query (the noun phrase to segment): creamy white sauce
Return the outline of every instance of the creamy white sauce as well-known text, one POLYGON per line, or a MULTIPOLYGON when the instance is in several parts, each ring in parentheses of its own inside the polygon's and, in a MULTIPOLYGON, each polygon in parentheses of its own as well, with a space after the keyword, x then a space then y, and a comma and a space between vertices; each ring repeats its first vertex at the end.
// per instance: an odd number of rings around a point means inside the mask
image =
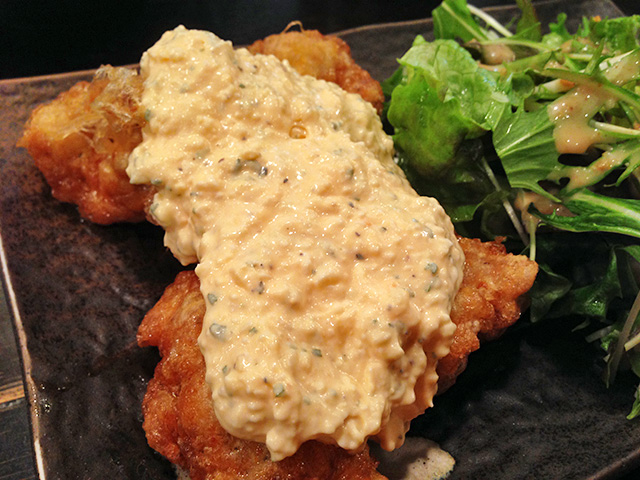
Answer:
POLYGON ((128 172, 133 183, 150 183, 159 187, 152 208, 154 218, 166 229, 165 243, 182 263, 199 262, 196 270, 208 306, 199 343, 205 359, 216 414, 223 427, 237 437, 265 442, 275 461, 294 453, 302 442, 314 438, 352 450, 360 449, 368 437, 376 437, 386 450, 401 445, 410 420, 430 406, 437 387, 436 361, 448 353, 455 327, 448 314, 461 280, 463 257, 450 221, 436 200, 416 195, 393 160, 393 148, 372 105, 332 84, 301 75, 273 57, 250 54, 209 33, 178 28, 168 33, 142 57, 141 70, 145 83, 142 100, 148 119, 143 142, 131 155, 128 172))

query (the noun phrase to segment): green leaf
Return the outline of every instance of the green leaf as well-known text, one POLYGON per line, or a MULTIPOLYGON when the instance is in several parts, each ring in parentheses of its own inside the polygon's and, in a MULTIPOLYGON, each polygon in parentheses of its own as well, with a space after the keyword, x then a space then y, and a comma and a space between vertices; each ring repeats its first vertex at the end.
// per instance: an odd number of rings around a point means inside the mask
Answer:
POLYGON ((637 68, 637 64, 640 60, 640 50, 626 56, 619 64, 617 68, 611 68, 603 73, 597 72, 590 74, 562 69, 555 68, 546 70, 545 72, 555 77, 570 81, 580 85, 585 85, 604 90, 614 99, 627 102, 631 106, 640 111, 640 96, 628 89, 621 87, 617 83, 626 83, 636 79, 640 76, 640 72, 637 68), (629 65, 629 69, 624 67, 629 65))
POLYGON ((530 317, 532 322, 537 322, 544 318, 550 311, 554 303, 565 296, 571 290, 572 282, 568 279, 552 271, 547 265, 539 264, 538 276, 530 292, 531 301, 530 312, 530 317))
POLYGON ((589 285, 583 287, 570 290, 559 305, 550 314, 551 317, 559 317, 571 314, 572 315, 585 316, 601 320, 605 320, 607 316, 609 305, 613 299, 622 297, 621 287, 618 276, 618 266, 617 257, 614 250, 612 250, 609 257, 609 264, 602 278, 589 285))
POLYGON ((638 173, 640 165, 640 150, 630 154, 626 161, 627 165, 626 169, 620 176, 616 182, 616 186, 620 186, 624 180, 626 180, 629 176, 635 172, 638 173))
POLYGON ((619 246, 617 250, 619 257, 619 261, 620 265, 619 270, 619 275, 625 298, 632 298, 638 293, 640 278, 637 277, 640 264, 640 245, 619 246))
POLYGON ((637 351, 634 350, 627 352, 631 367, 634 373, 638 376, 640 376, 640 351, 637 351))
POLYGON ((586 166, 561 165, 548 175, 548 179, 558 183, 564 178, 570 180, 557 195, 562 198, 569 198, 575 191, 596 185, 606 178, 612 171, 625 168, 614 184, 619 187, 640 164, 640 140, 635 139, 616 144, 609 150, 605 151, 601 156, 586 166))
POLYGON ((521 17, 518 21, 516 31, 516 36, 520 38, 536 41, 538 41, 542 38, 541 31, 541 26, 534 8, 530 0, 515 0, 522 13, 521 17))
POLYGON ((495 192, 495 188, 488 178, 479 161, 479 156, 483 153, 481 140, 475 139, 461 142, 451 167, 436 177, 421 174, 405 157, 401 152, 399 158, 399 164, 405 172, 409 180, 419 194, 437 198, 454 223, 467 222, 473 219, 476 211, 485 201, 487 196, 495 192))
POLYGON ((634 237, 640 238, 640 200, 615 198, 582 189, 565 199, 563 203, 571 212, 574 216, 567 216, 559 215, 555 212, 549 215, 545 215, 538 212, 532 212, 543 220, 545 224, 568 231, 577 232, 593 232, 597 231, 617 233, 634 237))
POLYGON ((522 106, 513 112, 510 107, 505 107, 494 131, 493 138, 493 143, 497 153, 501 160, 510 184, 514 188, 524 188, 540 194, 554 200, 559 200, 538 184, 549 177, 552 172, 560 171, 563 167, 558 161, 559 155, 555 146, 555 140, 553 134, 554 126, 544 108, 528 112, 522 106))
POLYGON ((436 91, 425 82, 411 82, 394 88, 387 116, 395 131, 393 138, 396 148, 409 162, 426 175, 439 175, 452 166, 459 145, 476 126, 460 113, 460 100, 454 99, 445 104, 439 99, 436 91), (442 125, 442 130, 433 129, 433 125, 442 125))
POLYGON ((506 97, 498 92, 492 74, 479 68, 469 53, 455 42, 448 40, 440 40, 430 43, 416 43, 399 61, 403 68, 400 81, 394 74, 392 82, 396 84, 386 116, 396 132, 393 137, 397 148, 413 167, 427 175, 441 175, 455 164, 457 149, 465 139, 471 139, 482 135, 491 127, 489 114, 498 103, 509 101, 506 97))
MULTIPOLYGON (((515 61, 504 64, 504 68, 510 73, 534 71, 535 72, 541 72, 548 63, 554 57, 554 53, 551 51, 542 51, 542 52, 529 56, 515 60, 515 61)), ((529 80, 533 83, 533 78, 529 80)))
POLYGON ((493 103, 497 101, 507 101, 504 97, 497 92, 495 77, 489 72, 479 67, 468 51, 453 41, 447 40, 437 40, 431 43, 415 44, 398 62, 405 67, 409 83, 414 80, 419 82, 426 81, 443 103, 450 101, 460 100, 460 112, 473 122, 481 129, 487 129, 486 116, 493 103))
POLYGON ((564 12, 558 15, 557 22, 548 24, 550 32, 542 37, 542 43, 553 49, 558 49, 566 42, 572 39, 573 35, 569 33, 566 27, 566 22, 567 16, 564 12))
POLYGON ((434 28, 434 34, 436 39, 460 39, 466 43, 474 39, 480 41, 489 39, 488 32, 477 23, 467 5, 466 0, 444 0, 441 5, 432 11, 432 15, 434 28))
MULTIPOLYGON (((640 385, 639 385, 635 392, 634 398, 635 398, 633 406, 631 411, 626 418, 630 420, 637 417, 640 413, 640 385)), ((640 373, 637 373, 638 376, 640 376, 640 373)))
POLYGON ((584 19, 581 28, 577 31, 577 36, 588 38, 595 44, 602 43, 612 52, 624 52, 632 50, 640 46, 639 40, 640 28, 640 16, 636 15, 624 17, 601 19, 584 19))

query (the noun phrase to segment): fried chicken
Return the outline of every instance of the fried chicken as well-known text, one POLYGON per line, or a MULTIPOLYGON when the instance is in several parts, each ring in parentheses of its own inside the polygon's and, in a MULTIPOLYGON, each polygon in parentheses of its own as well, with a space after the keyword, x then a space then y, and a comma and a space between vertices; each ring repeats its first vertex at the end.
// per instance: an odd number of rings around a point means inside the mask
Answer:
POLYGON ((156 305, 146 316, 138 331, 138 341, 141 346, 157 345, 163 358, 156 368, 154 378, 150 381, 143 405, 144 426, 150 446, 189 473, 191 480, 280 479, 301 480, 305 479, 348 480, 381 479, 386 478, 375 471, 377 464, 369 455, 367 449, 353 456, 341 448, 312 441, 303 445, 296 454, 279 462, 272 462, 265 444, 237 439, 226 432, 216 420, 209 388, 205 382, 205 364, 197 343, 206 306, 199 289, 199 281, 192 271, 181 272, 156 305))
MULTIPOLYGON (((144 220, 154 192, 152 187, 131 184, 125 170, 129 154, 142 141, 142 128, 146 122, 140 103, 142 80, 133 68, 103 66, 97 73, 92 82, 80 82, 48 104, 40 106, 32 113, 18 146, 26 148, 51 187, 53 196, 60 201, 76 204, 82 217, 99 224, 110 224, 118 222, 136 222, 144 220)), ((253 44, 250 48, 253 53, 271 54, 281 59, 287 59, 298 72, 336 83, 347 91, 359 94, 381 111, 384 98, 379 83, 355 63, 345 42, 335 36, 324 36, 315 30, 274 35, 253 44)))
MULTIPOLYGON (((235 438, 226 432, 216 420, 209 389, 204 380, 205 364, 197 344, 206 307, 195 273, 189 271, 180 273, 173 284, 168 287, 160 300, 144 319, 138 331, 139 346, 158 346, 162 358, 149 385, 143 404, 144 426, 150 446, 189 472, 192 480, 245 478, 250 479, 383 479, 375 470, 376 462, 366 450, 353 456, 340 448, 312 441, 305 443, 295 455, 279 462, 272 462, 265 445, 235 438)), ((457 328, 450 354, 441 360, 438 368, 440 390, 450 387, 466 365, 468 355, 479 347, 479 339, 494 339, 520 317, 522 296, 531 287, 537 272, 537 265, 525 257, 507 254, 503 245, 497 242, 482 242, 478 240, 460 239, 466 258, 463 281, 452 310, 452 318, 457 328)))
POLYGON ((119 222, 137 222, 145 219, 145 207, 150 203, 154 190, 146 186, 132 185, 125 171, 130 153, 142 139, 142 125, 146 122, 139 108, 139 100, 142 90, 142 81, 133 69, 104 67, 97 72, 92 82, 80 82, 48 104, 39 106, 31 115, 18 146, 27 148, 36 165, 46 179, 56 199, 78 205, 81 216, 95 223, 108 224, 119 222))
POLYGON ((299 73, 338 84, 346 91, 359 94, 376 108, 379 114, 382 110, 384 97, 380 84, 365 70, 355 63, 348 45, 340 38, 333 36, 325 36, 315 30, 304 30, 300 31, 286 31, 280 34, 272 35, 257 41, 247 48, 253 53, 270 54, 282 60, 287 60, 299 73))
MULTIPOLYGON (((272 462, 264 444, 237 439, 226 432, 216 420, 209 389, 204 379, 205 364, 197 345, 205 308, 197 277, 190 271, 180 274, 155 307, 148 313, 139 329, 138 341, 141 346, 158 346, 162 358, 151 381, 143 404, 144 426, 150 446, 176 464, 186 469, 192 479, 382 479, 367 449, 353 455, 337 447, 313 441, 305 443, 296 454, 279 462, 272 462)), ((102 67, 92 82, 81 82, 49 104, 40 107, 33 112, 19 145, 27 148, 51 187, 53 196, 62 201, 77 204, 81 215, 95 223, 134 222, 143 220, 154 192, 153 188, 131 184, 125 170, 129 154, 142 140, 142 129, 146 122, 139 102, 143 84, 134 69, 102 67)), ((466 365, 468 354, 479 347, 480 340, 494 338, 519 317, 521 309, 520 297, 531 287, 538 267, 523 257, 508 255, 500 243, 459 239, 467 257, 462 286, 453 306, 452 319, 458 326, 450 354, 438 364, 440 392, 450 387, 466 365)), ((250 48, 252 52, 270 54, 289 61, 299 72, 337 83, 345 90, 358 93, 380 110, 383 99, 380 85, 352 60, 348 46, 337 37, 325 37, 315 31, 285 32, 255 43, 250 48)))
POLYGON ((450 317, 457 327, 449 354, 439 361, 437 371, 439 376, 438 390, 440 394, 454 384, 457 377, 466 367, 469 354, 479 348, 481 341, 493 340, 498 337, 519 318, 522 310, 526 303, 526 294, 533 284, 538 270, 537 264, 524 256, 508 254, 504 245, 498 241, 488 242, 460 237, 459 242, 465 254, 465 261, 462 284, 454 301, 450 317))

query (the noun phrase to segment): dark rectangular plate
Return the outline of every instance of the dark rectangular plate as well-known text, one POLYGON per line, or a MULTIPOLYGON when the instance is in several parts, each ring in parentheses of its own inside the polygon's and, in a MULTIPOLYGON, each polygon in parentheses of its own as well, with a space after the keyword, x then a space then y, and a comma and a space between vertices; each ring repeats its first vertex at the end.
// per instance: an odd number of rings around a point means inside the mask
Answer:
MULTIPOLYGON (((0 82, 0 183, 0 217, 7 292, 20 345, 31 412, 34 452, 41 479, 121 478, 138 479, 176 478, 170 465, 148 447, 141 426, 141 400, 158 358, 154 349, 138 349, 134 338, 139 322, 181 268, 162 246, 162 232, 149 224, 100 226, 81 220, 75 208, 52 199, 49 190, 27 153, 14 147, 31 110, 90 74, 81 72, 61 76, 0 82)), ((598 377, 598 365, 589 345, 560 326, 515 330, 471 356, 469 368, 454 388, 438 398, 435 407, 414 422, 411 433, 436 440, 456 458, 457 465, 451 478, 615 478, 640 464, 640 425, 625 418, 631 404, 636 378, 623 376, 614 388, 606 389, 598 377)), ((341 34, 351 46, 355 59, 381 81, 394 71, 396 58, 404 53, 417 33, 431 36, 432 22, 426 20, 358 28, 341 34)), ((559 12, 570 7, 573 22, 582 14, 620 15, 614 4, 596 0, 568 3, 559 0, 537 3, 542 21, 554 20, 559 12)), ((491 13, 504 22, 514 16, 514 8, 493 8, 491 13)))

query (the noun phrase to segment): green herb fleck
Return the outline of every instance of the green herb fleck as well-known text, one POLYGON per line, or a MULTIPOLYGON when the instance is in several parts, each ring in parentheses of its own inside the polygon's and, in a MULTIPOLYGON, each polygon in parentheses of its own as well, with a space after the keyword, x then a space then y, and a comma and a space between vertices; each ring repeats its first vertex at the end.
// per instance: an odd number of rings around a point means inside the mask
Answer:
POLYGON ((438 270, 438 266, 437 264, 433 262, 426 263, 425 270, 430 271, 434 274, 436 274, 438 270))
POLYGON ((275 395, 275 397, 280 397, 284 395, 285 393, 285 388, 283 384, 282 383, 278 383, 273 386, 273 391, 275 395))
POLYGON ((220 341, 226 341, 227 333, 227 326, 216 323, 212 323, 210 327, 209 326, 209 330, 212 336, 213 336, 220 341))
POLYGON ((201 159, 206 158, 206 156, 210 153, 210 149, 207 147, 205 147, 195 152, 195 159, 201 159))

